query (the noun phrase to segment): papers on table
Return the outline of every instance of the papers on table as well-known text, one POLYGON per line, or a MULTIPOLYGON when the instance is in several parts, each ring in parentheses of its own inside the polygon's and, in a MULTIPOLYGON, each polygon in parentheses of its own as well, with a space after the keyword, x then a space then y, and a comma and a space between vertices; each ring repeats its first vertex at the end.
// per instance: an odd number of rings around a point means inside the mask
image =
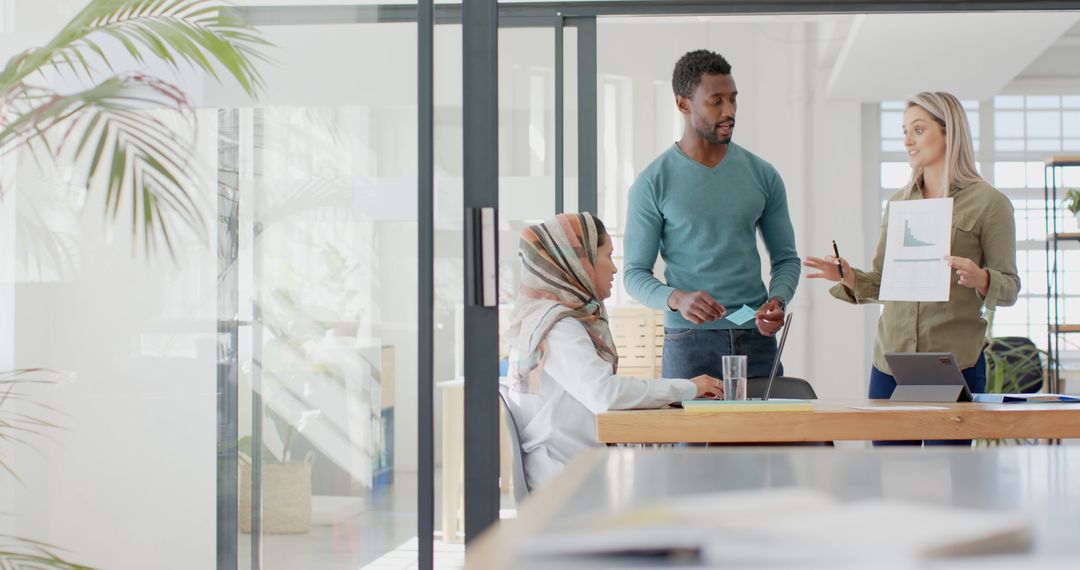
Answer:
POLYGON ((949 301, 951 270, 944 259, 951 251, 952 198, 890 202, 889 208, 888 228, 879 299, 891 301, 949 301))
POLYGON ((842 502, 823 492, 799 488, 779 488, 761 490, 668 497, 662 501, 610 513, 584 515, 528 539, 521 548, 528 555, 574 555, 697 552, 705 564, 721 564, 727 567, 876 567, 871 561, 922 560, 961 555, 1027 551, 1032 543, 1031 522, 1025 515, 949 507, 920 502, 878 499, 842 502))
POLYGON ((885 409, 885 410, 906 411, 944 410, 948 409, 947 407, 937 406, 929 406, 909 405, 905 406, 901 405, 895 406, 882 405, 878 406, 849 406, 853 409, 873 411, 885 409))

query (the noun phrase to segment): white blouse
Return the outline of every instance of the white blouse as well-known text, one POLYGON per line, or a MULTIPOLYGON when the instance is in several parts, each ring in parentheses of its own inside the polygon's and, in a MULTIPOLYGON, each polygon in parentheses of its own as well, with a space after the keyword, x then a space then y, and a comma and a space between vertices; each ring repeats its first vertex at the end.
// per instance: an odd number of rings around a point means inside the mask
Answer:
MULTIPOLYGON (((530 488, 535 490, 559 473, 575 454, 589 447, 600 447, 596 434, 595 414, 609 410, 663 407, 671 402, 692 399, 696 396, 696 385, 687 379, 647 379, 613 374, 611 364, 600 358, 583 324, 573 318, 563 318, 554 325, 547 337, 547 352, 538 394, 510 390, 510 404, 519 432, 526 478, 530 488)), ((510 360, 516 359, 516 350, 512 350, 510 360)))

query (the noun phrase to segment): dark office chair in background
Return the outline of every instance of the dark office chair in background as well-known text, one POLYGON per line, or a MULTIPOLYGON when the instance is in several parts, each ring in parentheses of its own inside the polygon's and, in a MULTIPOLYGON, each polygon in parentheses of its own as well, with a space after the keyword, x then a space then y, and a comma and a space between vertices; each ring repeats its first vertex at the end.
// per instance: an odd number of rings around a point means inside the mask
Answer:
MULTIPOLYGON (((769 398, 800 399, 817 399, 816 393, 808 381, 797 377, 777 376, 774 381, 769 398)), ((763 397, 768 381, 768 377, 756 377, 747 379, 747 397, 753 399, 759 399, 763 397)))
MULTIPOLYGON (((812 386, 807 380, 795 377, 777 376, 774 380, 770 394, 770 398, 815 400, 817 396, 812 386)), ((747 379, 747 398, 762 398, 768 383, 768 377, 756 377, 747 379)), ((791 443, 783 445, 823 446, 835 446, 831 440, 822 442, 811 442, 791 443)))
POLYGON ((988 385, 987 391, 998 391, 1004 393, 1036 393, 1042 389, 1044 381, 1044 372, 1039 350, 1028 337, 995 337, 990 339, 986 351, 988 369, 987 374, 988 385), (1001 386, 995 386, 995 375, 1000 367, 1002 378, 996 381, 1001 386))

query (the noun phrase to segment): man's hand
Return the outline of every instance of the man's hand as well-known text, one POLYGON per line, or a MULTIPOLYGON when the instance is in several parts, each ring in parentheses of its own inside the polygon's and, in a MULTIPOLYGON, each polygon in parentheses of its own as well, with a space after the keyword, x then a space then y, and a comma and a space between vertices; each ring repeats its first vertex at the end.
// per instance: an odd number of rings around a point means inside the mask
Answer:
POLYGON ((765 336, 772 336, 781 329, 783 325, 785 312, 780 297, 771 298, 757 310, 755 317, 755 323, 760 333, 765 336))
POLYGON ((701 324, 723 318, 726 313, 726 308, 720 304, 709 294, 703 291, 690 292, 675 290, 670 295, 667 302, 669 308, 679 311, 684 318, 695 324, 701 324))

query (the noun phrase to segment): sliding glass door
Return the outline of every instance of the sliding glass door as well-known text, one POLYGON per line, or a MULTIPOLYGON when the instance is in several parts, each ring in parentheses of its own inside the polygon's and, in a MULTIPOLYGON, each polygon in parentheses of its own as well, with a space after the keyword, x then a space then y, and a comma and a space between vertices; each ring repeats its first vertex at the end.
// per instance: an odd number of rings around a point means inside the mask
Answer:
POLYGON ((235 164, 219 164, 222 187, 235 180, 235 209, 222 216, 223 232, 233 247, 218 247, 219 256, 234 255, 220 266, 219 298, 236 300, 236 333, 218 353, 236 357, 235 365, 220 369, 219 386, 237 386, 237 568, 357 567, 416 555, 417 495, 417 185, 416 24, 411 22, 262 26, 277 47, 278 65, 266 69, 267 92, 256 105, 229 105, 228 94, 222 94, 223 124, 219 129, 219 148, 236 147, 235 164))

